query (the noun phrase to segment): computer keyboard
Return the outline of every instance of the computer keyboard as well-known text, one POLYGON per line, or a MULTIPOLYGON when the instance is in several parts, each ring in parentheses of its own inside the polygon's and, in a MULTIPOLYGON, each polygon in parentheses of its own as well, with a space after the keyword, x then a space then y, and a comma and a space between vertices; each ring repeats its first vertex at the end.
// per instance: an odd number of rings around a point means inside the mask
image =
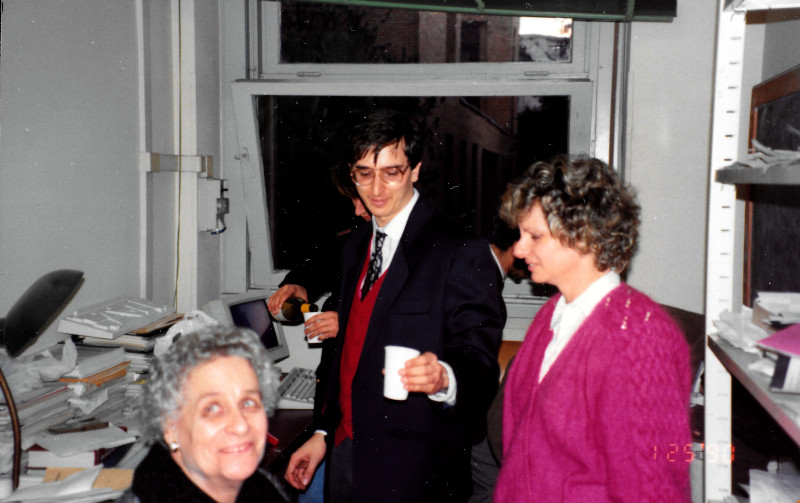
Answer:
POLYGON ((149 300, 126 296, 121 296, 113 299, 76 310, 61 318, 57 330, 62 333, 112 339, 131 331, 138 329, 174 313, 175 309, 170 305, 159 305, 149 300))
POLYGON ((312 409, 314 405, 314 397, 317 381, 314 370, 297 367, 294 367, 282 380, 278 390, 279 400, 278 409, 312 409))

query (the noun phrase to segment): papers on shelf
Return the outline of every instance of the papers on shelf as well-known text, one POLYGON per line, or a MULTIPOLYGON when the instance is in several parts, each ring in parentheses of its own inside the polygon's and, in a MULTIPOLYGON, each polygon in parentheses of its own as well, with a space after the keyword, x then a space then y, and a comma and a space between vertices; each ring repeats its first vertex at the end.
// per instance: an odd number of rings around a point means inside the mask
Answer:
POLYGON ((773 325, 785 325, 800 322, 800 293, 786 292, 759 292, 755 302, 757 310, 763 310, 763 317, 761 321, 773 325))
POLYGON ((125 355, 124 349, 119 347, 115 348, 103 348, 84 346, 76 347, 77 359, 75 367, 63 375, 63 378, 85 378, 93 375, 99 372, 110 369, 127 361, 125 355))
POLYGON ((731 167, 739 167, 759 169, 765 174, 771 167, 792 165, 800 171, 800 152, 796 151, 773 149, 768 147, 753 139, 752 144, 755 150, 754 152, 749 154, 745 160, 734 163, 731 167))
POLYGON ((796 474, 772 473, 766 471, 751 469, 749 472, 750 483, 749 488, 750 503, 762 503, 786 501, 792 502, 796 501, 800 496, 800 478, 796 474))
POLYGON ((757 342, 768 335, 766 331, 752 323, 753 310, 743 305, 741 312, 735 313, 727 310, 720 314, 720 319, 714 322, 715 327, 719 330, 718 335, 735 347, 751 353, 760 353, 757 342))
POLYGON ((95 502, 113 500, 121 495, 122 491, 105 488, 93 489, 94 484, 103 466, 95 466, 78 472, 63 480, 33 485, 28 487, 21 487, 0 502, 14 502, 18 501, 33 502, 95 502))
POLYGON ((756 372, 769 377, 773 377, 775 372, 776 366, 776 361, 770 358, 761 358, 753 362, 747 366, 747 369, 752 372, 756 372))
POLYGON ((115 447, 135 442, 137 437, 128 433, 117 427, 110 427, 86 431, 67 433, 57 435, 51 434, 41 436, 36 439, 36 443, 43 448, 59 456, 65 456, 79 452, 91 451, 97 449, 115 447))

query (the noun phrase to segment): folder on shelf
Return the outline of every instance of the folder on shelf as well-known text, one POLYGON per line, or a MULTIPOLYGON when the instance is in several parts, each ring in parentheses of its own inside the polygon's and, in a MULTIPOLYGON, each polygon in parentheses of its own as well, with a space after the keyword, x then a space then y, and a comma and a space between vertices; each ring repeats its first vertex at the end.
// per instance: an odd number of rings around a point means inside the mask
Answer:
POLYGON ((758 341, 758 345, 764 349, 773 351, 791 357, 800 357, 800 323, 780 330, 758 341))

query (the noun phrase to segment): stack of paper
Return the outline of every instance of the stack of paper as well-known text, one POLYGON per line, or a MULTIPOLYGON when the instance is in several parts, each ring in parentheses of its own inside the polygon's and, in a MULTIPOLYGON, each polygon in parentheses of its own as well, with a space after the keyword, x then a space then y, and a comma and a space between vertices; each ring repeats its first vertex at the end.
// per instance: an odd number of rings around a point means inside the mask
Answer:
POLYGON ((55 481, 50 469, 46 474, 45 483, 37 484, 26 487, 22 486, 0 502, 13 502, 48 503, 56 501, 60 503, 88 503, 108 501, 112 501, 121 496, 124 490, 130 483, 132 472, 128 473, 122 472, 121 476, 114 472, 111 478, 112 484, 109 484, 109 477, 104 477, 102 483, 98 483, 105 471, 99 466, 74 472, 70 470, 66 474, 62 475, 63 470, 58 470, 55 481), (112 479, 123 479, 118 481, 112 479))
POLYGON ((765 173, 772 167, 787 166, 793 166, 800 170, 800 152, 796 151, 775 149, 770 148, 762 144, 755 139, 751 140, 754 151, 748 154, 747 158, 734 163, 731 167, 741 167, 758 169, 765 173))
POLYGON ((76 346, 77 354, 77 360, 75 368, 63 375, 64 378, 73 379, 79 379, 88 377, 115 367, 127 361, 124 350, 120 347, 114 348, 101 348, 85 346, 76 346))
MULTIPOLYGON (((67 400, 74 395, 64 383, 50 383, 28 391, 14 395, 19 418, 23 445, 28 445, 36 435, 55 425, 61 424, 73 417, 74 413, 67 400)), ((0 437, 11 439, 11 426, 10 421, 0 421, 0 437)), ((0 411, 7 410, 7 406, 4 402, 0 404, 0 411)), ((4 418, 8 417, 6 413, 0 414, 4 418)))
POLYGON ((759 292, 755 301, 754 314, 754 322, 759 322, 768 327, 775 329, 780 329, 792 324, 800 323, 800 293, 788 292, 759 292))
POLYGON ((99 386, 108 381, 125 376, 127 372, 128 362, 125 351, 121 348, 103 348, 84 346, 75 346, 77 353, 77 361, 74 369, 64 374, 59 380, 63 382, 88 382, 99 386))
POLYGON ((721 313, 719 320, 714 321, 714 325, 719 331, 717 335, 731 344, 735 347, 751 353, 760 353, 756 343, 765 337, 769 333, 767 331, 753 323, 753 310, 743 305, 740 313, 732 312, 727 310, 721 313))
POLYGON ((37 445, 31 447, 28 451, 29 461, 28 466, 37 468, 58 467, 89 467, 100 463, 114 448, 136 442, 136 437, 116 427, 108 427, 81 432, 76 432, 57 435, 47 435, 37 438, 37 445))
POLYGON ((61 319, 58 326, 58 331, 66 334, 87 336, 99 338, 112 339, 159 321, 166 317, 171 317, 175 311, 171 305, 158 305, 149 300, 125 296, 121 296, 107 301, 79 309, 61 319))

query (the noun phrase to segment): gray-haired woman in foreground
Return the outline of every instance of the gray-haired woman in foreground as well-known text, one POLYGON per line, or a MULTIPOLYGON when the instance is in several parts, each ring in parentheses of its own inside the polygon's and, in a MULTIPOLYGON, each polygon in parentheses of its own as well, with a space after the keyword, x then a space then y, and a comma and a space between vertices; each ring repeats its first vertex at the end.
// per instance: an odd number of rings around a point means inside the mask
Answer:
POLYGON ((259 465, 265 450, 267 435, 268 414, 274 409, 277 398, 278 375, 256 334, 246 329, 220 329, 215 331, 203 331, 182 335, 167 353, 153 363, 141 404, 142 432, 146 440, 152 443, 148 454, 135 471, 132 486, 121 498, 121 502, 208 502, 227 503, 257 501, 262 502, 289 501, 277 481, 259 465))

